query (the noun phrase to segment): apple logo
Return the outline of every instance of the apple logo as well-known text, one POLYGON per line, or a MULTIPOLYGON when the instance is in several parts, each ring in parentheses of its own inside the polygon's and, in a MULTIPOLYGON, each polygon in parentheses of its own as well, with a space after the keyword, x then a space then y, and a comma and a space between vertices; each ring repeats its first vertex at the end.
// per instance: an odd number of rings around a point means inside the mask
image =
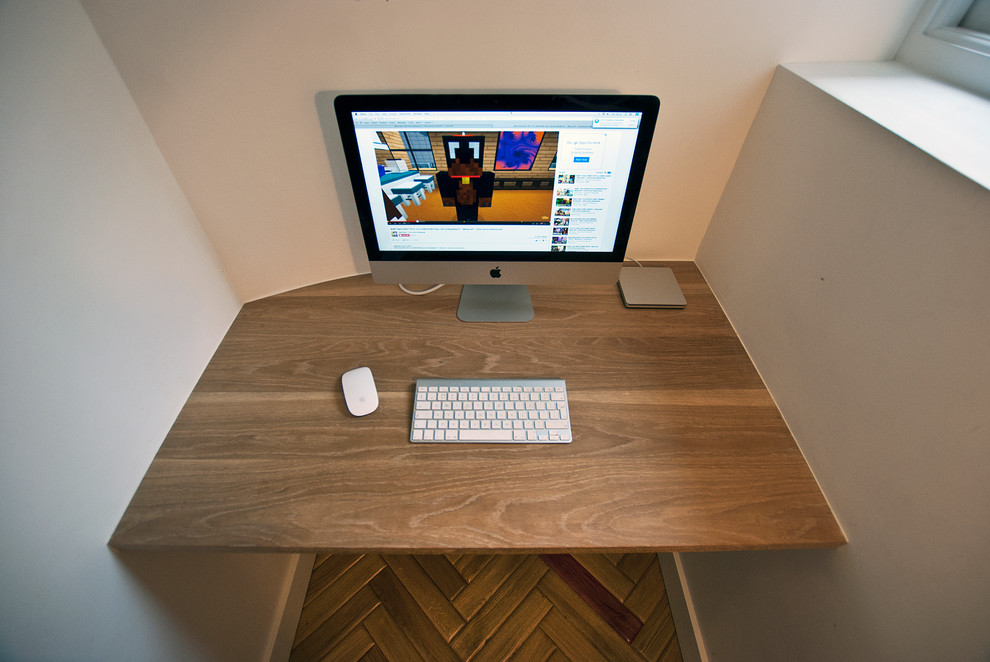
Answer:
POLYGON ((500 267, 497 266, 490 271, 490 275, 493 279, 497 279, 501 277, 501 274, 500 267))

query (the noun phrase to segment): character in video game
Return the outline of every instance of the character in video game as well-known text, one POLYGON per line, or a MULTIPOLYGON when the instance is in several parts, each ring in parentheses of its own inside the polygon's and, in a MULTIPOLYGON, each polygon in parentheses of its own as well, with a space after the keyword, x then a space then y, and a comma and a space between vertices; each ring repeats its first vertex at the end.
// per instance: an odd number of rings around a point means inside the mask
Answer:
POLYGON ((491 207, 494 184, 494 172, 483 172, 484 137, 477 135, 459 135, 442 137, 448 171, 436 173, 436 181, 444 206, 455 206, 458 222, 477 222, 479 206, 491 207))

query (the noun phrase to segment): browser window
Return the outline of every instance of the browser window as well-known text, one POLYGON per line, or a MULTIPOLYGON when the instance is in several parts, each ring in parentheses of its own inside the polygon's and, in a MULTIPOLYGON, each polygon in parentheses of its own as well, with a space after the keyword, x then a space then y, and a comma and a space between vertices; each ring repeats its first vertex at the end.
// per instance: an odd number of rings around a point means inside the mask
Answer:
POLYGON ((576 251, 603 252, 613 248, 641 117, 639 112, 431 112, 352 112, 375 230, 382 251, 510 251, 515 252, 576 251))

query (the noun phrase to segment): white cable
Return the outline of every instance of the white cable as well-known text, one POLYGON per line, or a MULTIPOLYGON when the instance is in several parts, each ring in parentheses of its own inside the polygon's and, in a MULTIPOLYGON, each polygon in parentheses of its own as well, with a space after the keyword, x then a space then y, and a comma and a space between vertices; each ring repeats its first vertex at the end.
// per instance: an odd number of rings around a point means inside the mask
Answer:
POLYGON ((424 290, 420 290, 416 291, 407 289, 403 284, 398 284, 398 286, 401 290, 407 294, 417 296, 428 294, 436 291, 445 285, 441 283, 433 286, 424 290))

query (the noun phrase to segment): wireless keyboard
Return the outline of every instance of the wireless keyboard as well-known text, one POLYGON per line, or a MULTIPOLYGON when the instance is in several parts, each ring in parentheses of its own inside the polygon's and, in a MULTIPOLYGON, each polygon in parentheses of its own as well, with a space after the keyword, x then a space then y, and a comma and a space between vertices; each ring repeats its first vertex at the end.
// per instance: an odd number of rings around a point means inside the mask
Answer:
POLYGON ((572 439, 565 381, 558 379, 417 379, 409 441, 421 443, 569 443, 572 439))

